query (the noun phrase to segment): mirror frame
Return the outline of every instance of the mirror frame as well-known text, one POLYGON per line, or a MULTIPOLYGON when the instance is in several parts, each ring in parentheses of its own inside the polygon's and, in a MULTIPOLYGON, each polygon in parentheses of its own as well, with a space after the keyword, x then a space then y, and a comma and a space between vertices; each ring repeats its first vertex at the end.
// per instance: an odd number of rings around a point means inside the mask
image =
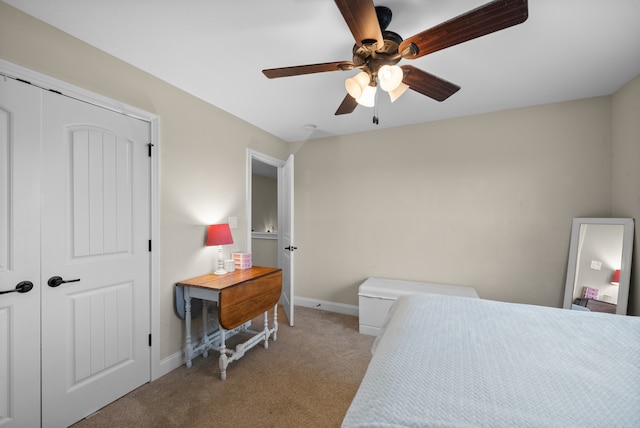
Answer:
POLYGON ((583 224, 623 225, 623 242, 620 279, 618 293, 618 299, 616 305, 616 314, 621 315, 627 315, 629 287, 633 245, 634 229, 634 220, 631 218, 574 218, 572 223, 570 247, 565 287, 565 292, 563 308, 570 309, 572 305, 576 273, 580 233, 580 229, 583 224))

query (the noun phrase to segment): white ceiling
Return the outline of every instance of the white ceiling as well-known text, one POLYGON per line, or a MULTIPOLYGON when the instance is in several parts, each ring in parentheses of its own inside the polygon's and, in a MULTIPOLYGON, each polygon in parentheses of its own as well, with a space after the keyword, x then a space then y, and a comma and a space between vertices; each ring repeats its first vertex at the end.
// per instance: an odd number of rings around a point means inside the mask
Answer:
MULTIPOLYGON (((414 91, 408 91, 392 105, 383 93, 378 98, 379 126, 372 123, 373 109, 359 106, 353 114, 338 116, 334 114, 345 95, 344 80, 358 71, 332 72, 267 80, 261 69, 346 60, 350 62, 353 37, 332 0, 2 0, 7 3, 214 105, 270 133, 290 142, 335 135, 340 135, 514 108, 611 94, 640 73, 640 0, 529 0, 529 19, 524 23, 411 61, 403 60, 399 65, 410 64, 461 86, 461 90, 441 104, 414 91)), ((488 2, 484 0, 376 0, 376 4, 392 8, 394 18, 388 28, 406 38, 488 2)))

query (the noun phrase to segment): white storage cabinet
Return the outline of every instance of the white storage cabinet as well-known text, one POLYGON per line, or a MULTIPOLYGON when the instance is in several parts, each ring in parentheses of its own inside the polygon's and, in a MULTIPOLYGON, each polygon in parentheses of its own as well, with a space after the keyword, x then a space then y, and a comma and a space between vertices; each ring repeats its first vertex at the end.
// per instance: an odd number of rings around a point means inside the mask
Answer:
POLYGON ((461 296, 473 298, 479 298, 475 288, 464 286, 440 284, 371 277, 365 280, 359 287, 359 333, 377 336, 392 304, 398 297, 404 295, 426 293, 461 296))

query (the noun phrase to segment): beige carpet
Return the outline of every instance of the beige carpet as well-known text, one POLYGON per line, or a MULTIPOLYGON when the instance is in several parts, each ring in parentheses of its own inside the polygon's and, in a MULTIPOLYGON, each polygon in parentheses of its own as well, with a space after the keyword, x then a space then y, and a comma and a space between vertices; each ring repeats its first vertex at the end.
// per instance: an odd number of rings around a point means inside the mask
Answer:
MULTIPOLYGON (((238 361, 231 363, 227 370, 227 381, 220 381, 217 352, 211 352, 208 358, 196 357, 190 370, 183 366, 153 382, 145 385, 76 424, 73 428, 116 427, 279 427, 339 427, 360 383, 370 359, 374 337, 359 334, 357 317, 300 307, 295 307, 295 327, 289 326, 280 307, 278 339, 274 342, 270 341, 268 350, 259 344, 238 361)), ((261 328, 260 318, 253 321, 254 328, 261 328)))

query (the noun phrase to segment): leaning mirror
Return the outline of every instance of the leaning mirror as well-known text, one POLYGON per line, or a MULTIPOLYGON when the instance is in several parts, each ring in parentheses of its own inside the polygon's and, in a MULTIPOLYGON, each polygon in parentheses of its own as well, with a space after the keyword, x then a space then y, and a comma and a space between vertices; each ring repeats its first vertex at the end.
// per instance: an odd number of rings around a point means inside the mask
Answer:
POLYGON ((604 312, 626 315, 632 255, 632 246, 634 230, 634 220, 627 218, 573 218, 570 247, 563 308, 604 312))

